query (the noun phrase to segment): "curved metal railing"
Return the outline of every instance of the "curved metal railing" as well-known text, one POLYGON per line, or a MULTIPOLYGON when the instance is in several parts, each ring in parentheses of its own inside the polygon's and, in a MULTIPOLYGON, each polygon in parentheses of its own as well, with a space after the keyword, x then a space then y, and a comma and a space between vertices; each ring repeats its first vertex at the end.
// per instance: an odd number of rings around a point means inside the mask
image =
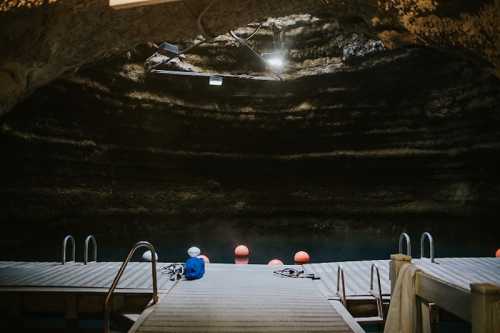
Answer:
POLYGON ((345 287, 345 282, 344 271, 341 265, 338 266, 337 275, 337 295, 341 300, 342 304, 346 307, 347 307, 347 301, 345 287), (341 293, 340 287, 342 287, 342 291, 341 293))
POLYGON ((406 255, 411 256, 411 241, 410 237, 407 233, 403 232, 400 236, 399 239, 398 250, 400 254, 403 254, 403 240, 405 240, 406 244, 406 255))
POLYGON ((75 240, 73 236, 72 235, 68 235, 63 239, 62 248, 62 261, 61 259, 62 265, 66 264, 66 251, 68 240, 70 240, 72 245, 72 260, 69 262, 75 262, 75 252, 76 254, 75 240))
POLYGON ((90 262, 97 262, 97 243, 95 238, 93 235, 89 235, 85 240, 84 259, 84 263, 86 266, 89 262, 88 259, 88 255, 89 245, 90 241, 92 241, 93 249, 93 261, 90 262))
POLYGON ((424 255, 424 242, 426 238, 428 239, 429 243, 429 257, 432 263, 436 262, 435 261, 434 244, 433 238, 431 234, 427 232, 425 232, 421 235, 420 242, 420 255, 421 253, 420 259, 425 258, 424 255))
POLYGON ((151 259, 152 267, 153 291, 153 296, 150 304, 156 304, 158 301, 157 273, 156 270, 156 252, 154 247, 151 243, 144 241, 140 241, 135 244, 122 264, 115 277, 109 289, 105 300, 104 307, 104 332, 109 333, 110 329, 110 304, 114 290, 115 290, 124 272, 127 265, 136 251, 140 248, 145 247, 151 251, 152 255, 152 261, 151 259))
POLYGON ((376 264, 372 264, 371 266, 370 281, 370 294, 376 299, 378 316, 380 320, 384 320, 383 305, 382 292, 380 274, 378 266, 376 264), (378 294, 376 294, 373 285, 374 270, 376 271, 377 275, 378 290, 378 294))

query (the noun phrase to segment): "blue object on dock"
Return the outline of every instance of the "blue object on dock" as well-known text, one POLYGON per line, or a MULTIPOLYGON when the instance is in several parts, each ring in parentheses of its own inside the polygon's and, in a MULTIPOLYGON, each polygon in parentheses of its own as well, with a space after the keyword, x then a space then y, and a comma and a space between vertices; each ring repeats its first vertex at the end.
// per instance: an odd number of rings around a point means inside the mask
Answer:
POLYGON ((192 257, 193 258, 189 258, 186 262, 185 269, 185 276, 187 280, 194 280, 202 278, 205 272, 205 264, 203 259, 202 258, 192 257))

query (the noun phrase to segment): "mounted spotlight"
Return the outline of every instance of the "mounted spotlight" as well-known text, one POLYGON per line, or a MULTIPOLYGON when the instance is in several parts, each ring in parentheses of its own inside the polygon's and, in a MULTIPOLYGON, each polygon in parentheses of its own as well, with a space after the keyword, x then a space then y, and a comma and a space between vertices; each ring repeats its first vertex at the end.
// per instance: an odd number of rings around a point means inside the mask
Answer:
POLYGON ((222 86, 223 84, 223 77, 221 76, 214 75, 209 77, 209 85, 214 86, 222 86))
POLYGON ((284 69, 286 62, 285 57, 283 52, 277 51, 276 52, 264 53, 263 52, 262 57, 270 68, 275 71, 280 72, 284 69))
POLYGON ((176 45, 165 42, 162 42, 158 47, 158 53, 159 53, 170 58, 179 56, 179 49, 176 45))

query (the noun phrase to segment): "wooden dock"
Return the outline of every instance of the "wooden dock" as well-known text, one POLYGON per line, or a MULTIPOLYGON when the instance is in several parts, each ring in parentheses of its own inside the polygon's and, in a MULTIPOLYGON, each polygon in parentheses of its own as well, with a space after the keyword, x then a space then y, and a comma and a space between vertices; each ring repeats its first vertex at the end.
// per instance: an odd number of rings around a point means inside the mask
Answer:
MULTIPOLYGON (((139 332, 287 332, 293 331, 359 333, 364 332, 350 314, 337 302, 330 302, 321 294, 312 280, 288 278, 273 274, 273 269, 265 265, 208 264, 205 277, 201 280, 172 282, 159 269, 167 263, 158 263, 158 282, 160 303, 146 309, 147 304, 151 297, 151 263, 130 263, 126 270, 113 298, 113 313, 142 313, 132 330, 139 332)), ((4 313, 16 314, 21 318, 23 313, 59 313, 71 320, 83 315, 97 314, 102 316, 104 298, 121 263, 92 263, 85 265, 78 263, 70 263, 0 262, 0 310, 4 313)))
POLYGON ((130 332, 306 332, 364 332, 347 312, 339 310, 320 294, 311 279, 282 277, 273 274, 273 269, 263 265, 236 265, 210 264, 205 278, 194 281, 180 281, 177 286, 161 298, 159 303, 150 311, 144 313, 130 332))
POLYGON ((440 258, 432 262, 427 259, 420 259, 414 260, 410 257, 402 255, 392 255, 390 275, 396 279, 402 264, 409 263, 416 266, 420 271, 416 273, 415 289, 420 305, 418 309, 424 332, 432 332, 434 323, 432 318, 436 318, 436 311, 445 311, 454 315, 463 320, 472 323, 472 333, 500 333, 500 258, 440 258))
POLYGON ((372 264, 375 264, 379 269, 381 277, 382 294, 385 296, 390 296, 389 264, 391 260, 370 260, 366 261, 357 261, 335 262, 311 264, 304 265, 304 270, 308 273, 314 273, 322 278, 318 281, 318 287, 324 296, 331 300, 338 300, 337 292, 337 272, 339 267, 343 267, 346 285, 346 294, 351 297, 356 297, 360 298, 370 296, 370 272, 372 264))
MULTIPOLYGON (((431 305, 473 323, 478 320, 475 309, 480 308, 489 313, 494 310, 474 305, 491 303, 478 301, 477 293, 486 290, 494 305, 500 302, 500 258, 439 258, 433 263, 427 259, 413 259, 399 254, 390 260, 361 261, 309 264, 296 267, 319 276, 319 280, 282 277, 273 274, 273 268, 263 265, 208 264, 205 277, 201 280, 172 282, 160 269, 166 263, 157 263, 160 302, 146 309, 151 297, 151 263, 130 263, 113 295, 112 314, 136 313, 140 315, 130 331, 135 332, 287 332, 295 331, 322 332, 363 332, 353 316, 353 308, 343 306, 337 294, 337 270, 339 266, 344 269, 347 296, 350 302, 357 304, 374 305, 370 289, 370 268, 373 263, 379 268, 384 302, 389 302, 391 287, 391 275, 395 280, 400 263, 412 263, 420 269, 417 279, 417 294, 424 304, 431 305), (486 284, 493 288, 479 289, 473 286, 486 284)), ((25 313, 62 314, 70 321, 89 315, 102 318, 104 299, 121 263, 109 262, 83 264, 71 262, 64 265, 57 262, 0 262, 0 311, 21 319, 25 313)), ((498 333, 496 324, 484 324, 492 326, 491 330, 473 332, 498 333)))

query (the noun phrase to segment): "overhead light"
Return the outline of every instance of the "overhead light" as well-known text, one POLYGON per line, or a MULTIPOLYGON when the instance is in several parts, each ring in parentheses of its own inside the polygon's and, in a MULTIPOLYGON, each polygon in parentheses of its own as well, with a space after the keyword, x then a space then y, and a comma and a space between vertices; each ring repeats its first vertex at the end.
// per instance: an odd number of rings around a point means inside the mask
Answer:
POLYGON ((282 52, 273 52, 269 53, 263 53, 262 56, 265 60, 266 64, 272 69, 276 71, 282 71, 284 67, 286 62, 284 56, 282 52))
POLYGON ((214 75, 209 77, 209 85, 214 86, 222 86, 223 84, 223 78, 222 76, 218 76, 214 75))

